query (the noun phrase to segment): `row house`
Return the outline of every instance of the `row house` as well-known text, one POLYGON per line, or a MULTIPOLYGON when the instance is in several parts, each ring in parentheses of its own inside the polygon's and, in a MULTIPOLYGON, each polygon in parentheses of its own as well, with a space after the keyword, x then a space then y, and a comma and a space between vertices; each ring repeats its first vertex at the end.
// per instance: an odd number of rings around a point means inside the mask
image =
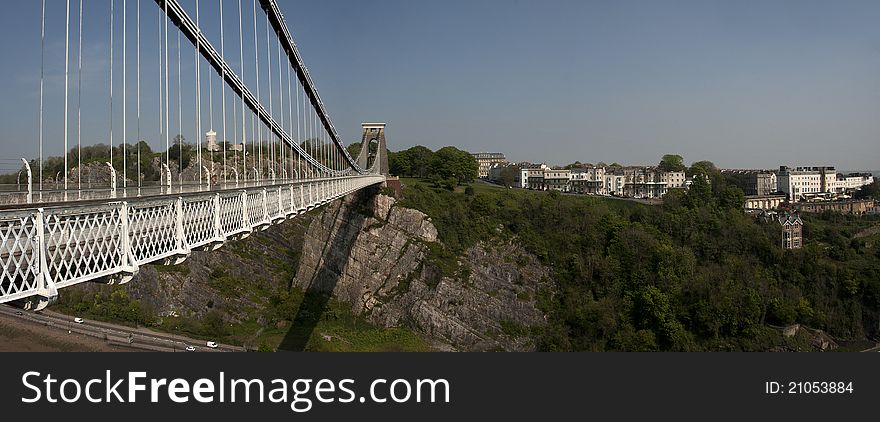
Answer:
POLYGON ((665 172, 653 167, 631 167, 607 169, 603 167, 590 167, 567 169, 554 169, 545 165, 521 164, 519 172, 519 187, 535 190, 553 190, 583 194, 606 195, 639 198, 661 198, 670 188, 687 188, 687 179, 684 172, 665 172))
POLYGON ((791 202, 798 202, 806 200, 825 199, 832 199, 839 194, 845 194, 859 189, 866 185, 873 183, 873 175, 865 173, 854 173, 846 175, 837 173, 833 166, 820 166, 791 168, 786 166, 781 166, 777 175, 777 187, 778 191, 785 193, 791 202))
POLYGON ((590 194, 605 194, 605 178, 606 172, 604 168, 598 167, 591 167, 589 168, 575 168, 571 170, 570 190, 575 193, 590 194))
MULTIPOLYGON (((664 177, 665 172, 649 167, 632 167, 619 170, 623 173, 624 178, 623 195, 632 198, 659 198, 666 194, 668 187, 665 179, 670 180, 669 176, 664 177)), ((681 184, 684 185, 684 174, 682 171, 681 176, 681 184)), ((678 179, 677 174, 675 179, 678 179)))

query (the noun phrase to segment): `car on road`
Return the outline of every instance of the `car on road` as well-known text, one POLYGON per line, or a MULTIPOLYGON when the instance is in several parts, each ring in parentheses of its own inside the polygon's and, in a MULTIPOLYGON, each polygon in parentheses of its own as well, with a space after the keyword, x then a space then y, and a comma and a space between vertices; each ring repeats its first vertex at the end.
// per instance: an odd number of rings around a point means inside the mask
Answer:
POLYGON ((20 316, 24 315, 23 314, 23 312, 21 311, 17 311, 16 310, 15 315, 20 316))
POLYGON ((207 347, 212 348, 217 348, 218 346, 217 342, 209 341, 206 343, 207 347))
POLYGON ((75 317, 77 318, 74 318, 74 322, 80 324, 84 323, 84 319, 79 317, 75 317))
POLYGON ((185 350, 189 352, 195 352, 195 347, 191 345, 187 346, 186 346, 185 350))

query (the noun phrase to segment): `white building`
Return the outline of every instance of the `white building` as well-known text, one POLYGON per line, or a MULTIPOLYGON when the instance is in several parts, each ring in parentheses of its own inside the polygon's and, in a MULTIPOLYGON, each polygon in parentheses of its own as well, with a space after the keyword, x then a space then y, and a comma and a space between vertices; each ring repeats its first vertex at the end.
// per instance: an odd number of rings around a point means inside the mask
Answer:
POLYGON ((785 166, 781 166, 777 176, 777 183, 778 191, 785 193, 790 201, 797 202, 801 200, 804 195, 836 192, 839 188, 837 180, 837 174, 834 168, 830 166, 812 167, 802 167, 792 168, 785 166))
POLYGON ((483 179, 487 178, 491 167, 497 164, 503 164, 507 163, 506 156, 502 153, 477 152, 472 154, 478 164, 478 177, 483 179))
POLYGON ((579 193, 594 194, 606 194, 605 183, 605 176, 606 172, 604 168, 600 167, 590 167, 588 168, 575 168, 571 170, 571 191, 579 193))
POLYGON ((843 175, 839 175, 839 179, 838 182, 841 188, 850 191, 859 189, 864 186, 868 185, 874 182, 874 177, 870 174, 859 174, 855 173, 853 174, 843 175))
POLYGON ((604 179, 605 179, 605 193, 608 194, 618 196, 624 196, 624 190, 626 179, 625 175, 621 174, 609 173, 606 172, 604 179))
POLYGON ((543 177, 544 181, 545 190, 555 190, 565 192, 569 192, 571 187, 570 180, 571 182, 571 171, 566 169, 544 169, 543 177))
POLYGON ((525 165, 521 167, 520 174, 521 188, 543 190, 544 188, 544 170, 550 168, 544 164, 539 165, 525 165))
POLYGON ((684 171, 677 171, 673 172, 661 172, 661 180, 666 183, 666 188, 684 188, 685 186, 686 176, 684 171))

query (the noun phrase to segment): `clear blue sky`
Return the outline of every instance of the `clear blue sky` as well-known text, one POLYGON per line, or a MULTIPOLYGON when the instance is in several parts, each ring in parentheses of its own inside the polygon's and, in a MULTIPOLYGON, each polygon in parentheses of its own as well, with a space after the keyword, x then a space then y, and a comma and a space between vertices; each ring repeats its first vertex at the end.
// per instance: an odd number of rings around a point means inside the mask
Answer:
MULTIPOLYGON (((588 162, 655 163, 663 153, 680 153, 688 163, 706 158, 723 167, 770 168, 783 164, 829 164, 848 169, 880 169, 880 1, 552 1, 482 0, 406 1, 280 0, 281 7, 334 122, 348 143, 359 138, 360 121, 388 121, 389 148, 402 149, 419 143, 434 149, 451 144, 473 151, 502 151, 511 159, 560 164, 577 160, 588 162)), ((39 75, 39 0, 7 4, 0 21, 3 68, 2 133, 3 157, 35 156, 39 75)), ((83 87, 83 142, 107 141, 109 107, 107 101, 108 0, 86 0, 83 87)), ((64 1, 47 0, 46 155, 61 153, 63 72, 64 1)), ((157 139, 156 3, 142 0, 143 110, 142 136, 158 147, 165 144, 157 139)), ((76 46, 71 46, 71 138, 75 145, 76 46)), ((129 140, 134 140, 134 67, 129 67, 129 140)), ((121 85, 116 85, 115 141, 121 139, 121 85)), ((237 24, 237 1, 225 0, 227 25, 237 24)), ((183 73, 192 79, 192 50, 184 50, 183 73)), ((129 1, 129 34, 134 34, 134 1, 129 1)), ((190 140, 195 136, 194 127, 185 123, 183 130, 190 140)), ((129 36, 129 62, 133 64, 134 40, 129 36)), ((184 82, 184 104, 194 87, 184 82)), ((215 9, 218 1, 202 0, 201 5, 215 9)), ((227 57, 238 68, 237 49, 227 57)), ((216 27, 207 29, 210 39, 218 39, 216 27)), ((182 1, 192 15, 194 0, 182 1)), ((184 121, 192 121, 192 110, 184 110, 184 121)), ((205 11, 201 19, 210 20, 215 11, 205 11)), ((248 18, 252 0, 243 0, 248 18)), ((71 1, 74 15, 79 1, 71 1)))

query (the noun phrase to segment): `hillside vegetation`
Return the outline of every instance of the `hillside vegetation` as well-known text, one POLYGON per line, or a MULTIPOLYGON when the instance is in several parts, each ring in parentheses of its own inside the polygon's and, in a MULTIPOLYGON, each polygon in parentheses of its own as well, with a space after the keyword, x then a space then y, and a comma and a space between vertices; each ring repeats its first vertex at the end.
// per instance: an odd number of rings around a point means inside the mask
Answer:
POLYGON ((853 236, 880 223, 877 217, 851 217, 829 214, 804 217, 806 245, 802 250, 787 251, 780 248, 781 229, 774 223, 762 223, 741 211, 742 192, 727 183, 709 166, 689 192, 675 191, 666 196, 663 206, 648 206, 621 200, 499 188, 480 183, 451 191, 417 179, 404 179, 403 205, 427 213, 437 227, 442 246, 432 249, 430 259, 441 269, 455 270, 458 255, 478 241, 516 240, 552 268, 557 293, 541 295, 541 305, 550 316, 550 326, 541 335, 540 349, 553 351, 584 350, 650 351, 655 350, 763 350, 788 346, 778 329, 770 327, 798 323, 824 331, 838 339, 859 340, 878 337, 880 315, 880 235, 853 236))

